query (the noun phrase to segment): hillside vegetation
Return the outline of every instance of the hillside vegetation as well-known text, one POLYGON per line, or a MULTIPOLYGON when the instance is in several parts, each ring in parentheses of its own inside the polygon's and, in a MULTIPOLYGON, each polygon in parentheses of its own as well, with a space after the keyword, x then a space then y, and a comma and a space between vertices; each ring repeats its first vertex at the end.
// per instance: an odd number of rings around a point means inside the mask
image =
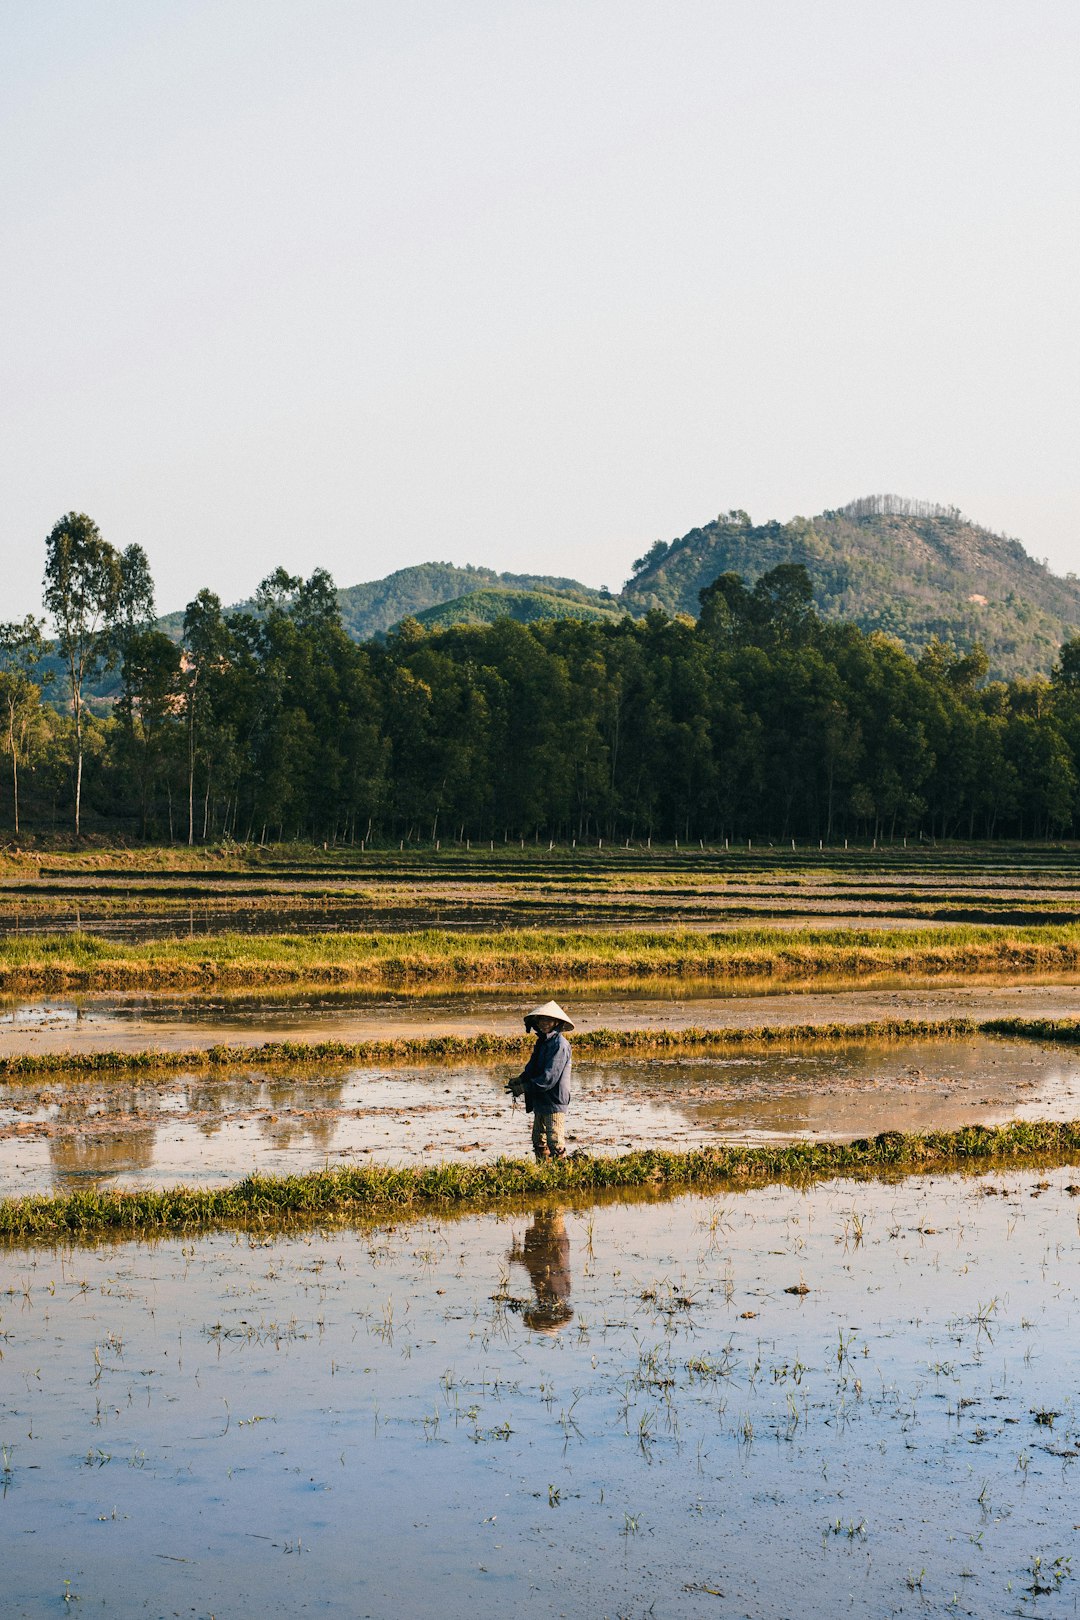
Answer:
POLYGON ((639 564, 619 600, 632 612, 641 614, 652 608, 697 614, 699 592, 724 572, 737 572, 750 583, 782 563, 802 563, 812 576, 815 605, 825 618, 853 622, 865 631, 884 630, 917 655, 933 637, 965 648, 977 640, 988 653, 991 675, 1007 677, 1049 672, 1062 642, 1075 635, 1080 624, 1080 582, 1055 576, 1026 552, 1019 541, 993 534, 951 509, 889 497, 871 497, 813 518, 754 524, 745 512, 732 511, 668 544, 658 543, 639 564))
MULTIPOLYGON (((338 594, 343 626, 352 639, 365 642, 385 632, 406 617, 418 617, 428 608, 438 607, 478 593, 501 591, 515 594, 541 592, 553 598, 596 608, 611 608, 613 598, 570 579, 496 572, 486 567, 467 566, 459 567, 446 563, 428 563, 398 570, 382 579, 341 589, 338 594)), ((485 617, 456 618, 452 622, 491 622, 485 617)), ((518 617, 509 611, 506 616, 518 617)))
POLYGON ((619 617, 622 610, 614 604, 605 607, 593 605, 567 593, 547 590, 513 590, 505 588, 490 588, 472 592, 445 603, 421 611, 412 616, 426 629, 433 630, 462 625, 491 624, 506 618, 522 623, 569 619, 600 621, 619 617))
MULTIPOLYGON (((744 511, 731 511, 669 543, 658 541, 636 565, 622 593, 617 596, 566 578, 497 572, 486 567, 433 562, 397 570, 384 578, 339 589, 337 595, 344 631, 357 643, 379 638, 409 616, 431 630, 510 618, 525 623, 573 617, 594 620, 627 612, 639 617, 652 609, 698 616, 700 591, 725 572, 737 572, 750 584, 782 563, 802 563, 812 576, 815 606, 823 617, 889 633, 916 657, 934 637, 963 649, 978 641, 986 651, 993 679, 1049 674, 1062 643, 1080 632, 1080 581, 1054 575, 1016 540, 997 535, 962 516, 956 509, 886 495, 863 498, 813 517, 755 524, 744 511)), ((183 613, 172 613, 158 622, 177 643, 182 637, 183 613)), ((105 679, 103 693, 116 684, 105 679)))
MULTIPOLYGON (((500 615, 530 622, 538 618, 572 616, 567 604, 575 604, 582 618, 606 617, 619 608, 617 598, 568 578, 526 574, 500 573, 488 567, 431 562, 397 570, 382 578, 341 588, 336 592, 343 628, 352 640, 361 643, 378 638, 409 616, 428 624, 488 623, 500 615), (552 611, 545 614, 530 610, 525 598, 540 595, 552 611), (454 608, 450 616, 440 613, 430 621, 426 616, 429 609, 454 608), (495 609, 504 604, 502 614, 495 609)), ((179 644, 183 635, 184 611, 174 611, 158 618, 157 626, 179 644)), ((249 600, 229 609, 233 612, 254 610, 249 600)))

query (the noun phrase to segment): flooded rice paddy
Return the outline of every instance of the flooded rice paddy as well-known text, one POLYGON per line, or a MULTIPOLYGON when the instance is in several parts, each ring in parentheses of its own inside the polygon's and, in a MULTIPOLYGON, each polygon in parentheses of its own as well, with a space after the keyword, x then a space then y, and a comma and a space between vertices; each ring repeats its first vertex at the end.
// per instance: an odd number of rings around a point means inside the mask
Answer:
MULTIPOLYGON (((0 1083, 0 1197, 105 1186, 222 1185, 249 1173, 294 1174, 347 1163, 415 1164, 521 1156, 529 1152, 528 1117, 503 1091, 514 1065, 467 1063, 383 1067, 323 1065, 317 1062, 271 1073, 254 1065, 187 1073, 65 1075, 0 1083)), ((979 1036, 952 1039, 775 1046, 693 1058, 635 1057, 576 1063, 568 1147, 603 1156, 648 1147, 678 1150, 723 1142, 757 1143, 846 1139, 891 1130, 913 1132, 1039 1119, 1080 1118, 1080 1052, 1076 1047, 979 1036)))
MULTIPOLYGON (((1073 1616, 1080 1596, 1080 1520, 1073 1468, 1080 1455, 1080 1168, 757 1189, 668 1200, 541 1201, 494 1214, 63 1247, 0 1247, 0 1537, 4 1616, 332 1616, 647 1620, 816 1620, 820 1615, 1073 1616)), ((757 858, 725 866, 682 856, 577 863, 555 851, 532 873, 455 854, 442 865, 412 857, 216 871, 46 870, 0 881, 0 936, 77 927, 118 941, 237 931, 522 927, 914 926, 930 921, 1064 922, 1080 915, 1080 877, 1060 853, 944 858, 934 852, 757 858)), ((370 1162, 420 1164, 524 1155, 528 1122, 501 1090, 512 1064, 261 1066, 256 1055, 229 1068, 51 1076, 0 1084, 0 1194, 201 1183, 370 1162)), ((518 1031, 523 1005, 557 990, 582 1030, 869 1023, 873 1020, 1077 1016, 1080 981, 1035 976, 807 984, 658 982, 621 990, 543 986, 543 994, 338 992, 10 997, 0 1002, 0 1056, 518 1031)), ((569 1146, 591 1154, 728 1141, 775 1142, 1080 1116, 1080 1050, 981 1036, 775 1045, 691 1057, 577 1060, 569 1146)))
POLYGON ((4 1253, 0 1314, 0 1489, 5 1613, 34 1620, 60 1611, 126 1617, 180 1615, 529 1617, 798 1620, 865 1615, 1074 1615, 1076 1608, 1080 1238, 1071 1176, 1060 1171, 770 1189, 657 1203, 541 1204, 508 1214, 278 1234, 261 1233, 4 1253))
MULTIPOLYGON (((106 1050, 187 1049, 218 1044, 257 1044, 277 1040, 358 1040, 443 1034, 516 1033, 529 996, 525 991, 397 992, 320 989, 314 992, 269 989, 261 992, 87 993, 48 996, 0 995, 0 1056, 24 1052, 94 1052, 106 1050)), ((869 1022, 878 1019, 929 1019, 1017 1017, 1059 1019, 1080 1015, 1080 981, 1074 974, 1011 980, 998 976, 879 979, 871 985, 819 978, 803 987, 748 980, 696 982, 668 979, 611 992, 589 984, 558 989, 579 1029, 663 1029, 869 1022)))
MULTIPOLYGON (((220 1184, 256 1170, 281 1175, 345 1163, 422 1163, 519 1155, 528 1150, 527 1118, 502 1092, 513 1062, 393 1065, 305 1064, 268 1071, 256 1059, 221 1070, 48 1076, 0 1083, 0 1197, 101 1185, 220 1184)), ((1012 1118, 1068 1119, 1080 1116, 1080 1053, 1076 1048, 974 1035, 960 1039, 773 1046, 691 1058, 633 1057, 576 1062, 570 1146, 592 1153, 613 1154, 644 1146, 679 1149, 720 1141, 766 1142, 998 1124, 1012 1118)), ((517 1031, 522 1003, 514 994, 394 995, 342 991, 312 994, 122 995, 7 999, 0 1012, 0 1053, 95 1053, 108 1050, 185 1049, 291 1039, 354 1041, 379 1037, 517 1031)), ((879 1019, 1019 1016, 1053 1018, 1076 1016, 1079 986, 1071 980, 1037 983, 893 983, 866 988, 824 983, 804 992, 741 984, 718 994, 716 984, 649 987, 610 996, 590 988, 566 998, 581 1030, 862 1023, 879 1019)))
POLYGON ((120 908, 92 904, 0 913, 0 938, 79 932, 118 943, 209 937, 225 932, 254 936, 284 934, 315 935, 345 932, 405 933, 428 928, 470 933, 525 927, 607 929, 733 929, 751 924, 783 928, 917 929, 932 920, 1007 922, 1024 926, 1050 921, 1065 923, 1080 920, 1080 911, 1067 908, 1048 917, 1043 910, 1013 909, 1006 915, 987 916, 981 911, 967 911, 963 917, 941 917, 937 909, 917 909, 902 913, 892 909, 868 910, 865 905, 800 907, 785 903, 752 907, 741 905, 705 910, 659 905, 520 905, 454 902, 399 907, 302 905, 263 907, 248 905, 242 896, 224 905, 165 905, 149 910, 127 902, 120 908))
POLYGON ((967 922, 1020 926, 1080 921, 1080 881, 1073 861, 1059 852, 987 851, 979 858, 962 852, 748 849, 684 851, 512 849, 494 845, 481 851, 365 852, 355 849, 286 864, 252 850, 232 854, 231 863, 142 870, 128 858, 113 865, 85 868, 21 859, 0 873, 0 938, 77 930, 120 942, 205 936, 226 930, 249 934, 446 929, 457 932, 528 927, 567 929, 802 927, 900 928, 967 922))

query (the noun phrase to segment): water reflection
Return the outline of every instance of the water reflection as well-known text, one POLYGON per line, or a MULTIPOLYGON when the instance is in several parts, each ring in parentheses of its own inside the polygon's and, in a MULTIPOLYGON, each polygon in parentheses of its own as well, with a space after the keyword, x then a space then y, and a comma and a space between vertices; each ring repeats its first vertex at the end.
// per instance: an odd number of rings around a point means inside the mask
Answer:
POLYGON ((514 1239, 509 1252, 509 1262, 522 1264, 528 1273, 536 1301, 522 1312, 523 1322, 534 1331, 547 1334, 555 1334, 573 1318, 573 1311, 568 1302, 571 1292, 570 1243, 562 1210, 542 1208, 535 1211, 521 1243, 514 1239))
POLYGON ((68 1190, 81 1183, 91 1182, 95 1184, 112 1180, 119 1176, 147 1171, 154 1162, 156 1131, 151 1125, 122 1132, 99 1135, 67 1134, 48 1139, 48 1149, 55 1187, 59 1191, 68 1190))
MULTIPOLYGON (((221 1184, 255 1169, 272 1174, 304 1173, 334 1161, 411 1164, 521 1156, 520 1121, 505 1107, 501 1087, 504 1065, 407 1066, 274 1069, 237 1064, 235 1068, 134 1078, 100 1074, 0 1080, 0 1197, 99 1181, 221 1184)), ((999 1124, 1008 1119, 1075 1120, 1080 1109, 1080 1058, 1074 1049, 978 1036, 964 1039, 801 1045, 798 1040, 692 1058, 624 1058, 580 1063, 573 1119, 576 1146, 602 1157, 643 1144, 680 1150, 720 1141, 836 1140, 892 1130, 915 1131, 999 1124)), ((510 1255, 534 1283, 536 1324, 559 1325, 553 1302, 566 1303, 570 1293, 564 1234, 556 1216, 541 1210, 510 1255)))
POLYGON ((0 1122, 11 1132, 0 1145, 0 1182, 4 1182, 3 1171, 24 1170, 29 1138, 19 1133, 24 1120, 42 1126, 54 1191, 133 1178, 148 1173, 156 1181, 223 1179, 250 1167, 253 1152, 296 1155, 300 1168, 310 1168, 310 1156, 328 1157, 340 1124, 341 1078, 313 1080, 303 1087, 290 1077, 241 1072, 235 1075, 182 1078, 161 1090, 148 1083, 104 1085, 88 1092, 67 1092, 49 1084, 29 1100, 23 1087, 16 1108, 11 1088, 0 1086, 0 1122))

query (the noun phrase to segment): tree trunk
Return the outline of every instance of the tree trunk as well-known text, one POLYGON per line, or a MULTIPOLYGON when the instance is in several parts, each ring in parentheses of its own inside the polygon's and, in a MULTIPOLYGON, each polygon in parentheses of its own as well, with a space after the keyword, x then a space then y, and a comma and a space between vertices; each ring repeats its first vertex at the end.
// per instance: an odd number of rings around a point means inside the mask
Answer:
POLYGON ((73 686, 73 703, 75 715, 76 735, 76 773, 75 796, 75 833, 77 840, 81 835, 81 793, 83 758, 82 735, 81 695, 73 686))
POLYGON ((17 838, 19 831, 19 807, 16 741, 14 727, 14 705, 9 703, 9 745, 11 751, 13 774, 14 831, 17 838))
POLYGON ((188 826, 187 843, 189 847, 193 845, 194 839, 194 824, 193 820, 194 810, 194 762, 193 727, 189 732, 188 787, 188 826))

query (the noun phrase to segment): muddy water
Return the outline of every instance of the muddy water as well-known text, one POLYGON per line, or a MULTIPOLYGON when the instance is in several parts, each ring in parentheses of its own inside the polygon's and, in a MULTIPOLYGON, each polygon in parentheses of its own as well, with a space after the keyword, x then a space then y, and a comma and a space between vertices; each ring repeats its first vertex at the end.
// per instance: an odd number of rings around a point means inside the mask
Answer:
MULTIPOLYGON (((341 1040, 518 1031, 522 1009, 537 998, 526 993, 502 990, 433 995, 346 991, 170 995, 128 994, 0 998, 0 1055, 21 1052, 170 1049, 285 1039, 341 1040)), ((1065 1018, 1080 1015, 1080 978, 1071 976, 1017 980, 982 978, 879 981, 869 986, 823 979, 799 988, 757 982, 652 984, 612 993, 591 985, 558 990, 579 1028, 755 1027, 768 1024, 851 1023, 885 1018, 928 1019, 1000 1017, 1065 1018)))
POLYGON ((1074 1615, 1076 1594, 1080 1243, 1067 1171, 1050 1174, 765 1190, 714 1201, 529 1208, 516 1215, 283 1235, 3 1254, 0 1480, 5 1613, 37 1620, 70 1604, 122 1620, 161 1615, 443 1617, 447 1620, 619 1616, 690 1620, 709 1615, 808 1620, 838 1615, 1074 1615))
MULTIPOLYGON (((0 1085, 0 1197, 99 1185, 134 1186, 227 1183, 252 1170, 285 1175, 333 1164, 426 1162, 518 1156, 529 1152, 528 1116, 510 1104, 503 1089, 508 1064, 321 1071, 315 1065, 284 1076, 241 1067, 211 1074, 0 1085)), ((568 1118, 569 1148, 607 1155, 645 1146, 679 1149, 722 1141, 755 1142, 849 1138, 889 1130, 952 1129, 971 1122, 992 1126, 1012 1118, 1080 1118, 1080 1051, 980 1037, 973 1039, 770 1049, 692 1060, 628 1059, 576 1064, 574 1102, 568 1118)))

